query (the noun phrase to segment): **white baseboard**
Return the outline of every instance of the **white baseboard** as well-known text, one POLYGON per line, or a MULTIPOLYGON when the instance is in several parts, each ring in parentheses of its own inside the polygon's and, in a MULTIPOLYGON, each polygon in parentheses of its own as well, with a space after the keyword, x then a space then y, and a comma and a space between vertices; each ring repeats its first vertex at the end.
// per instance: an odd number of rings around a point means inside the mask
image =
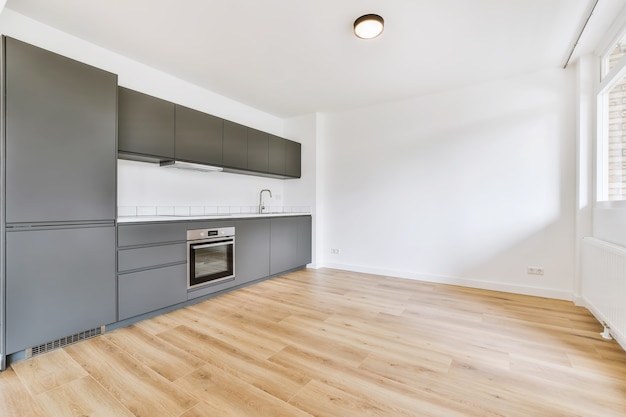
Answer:
POLYGON ((563 290, 538 287, 532 287, 513 284, 509 284, 458 277, 400 271, 358 266, 358 265, 331 263, 317 264, 315 268, 320 268, 325 267, 334 269, 400 278, 429 282, 447 284, 489 290, 505 292, 571 301, 574 299, 572 292, 563 290))

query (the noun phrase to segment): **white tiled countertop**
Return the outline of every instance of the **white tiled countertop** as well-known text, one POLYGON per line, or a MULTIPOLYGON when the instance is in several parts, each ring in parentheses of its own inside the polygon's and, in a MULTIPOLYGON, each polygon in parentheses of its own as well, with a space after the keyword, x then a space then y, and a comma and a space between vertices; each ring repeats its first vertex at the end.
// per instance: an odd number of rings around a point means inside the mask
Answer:
POLYGON ((165 221, 206 220, 220 220, 227 219, 250 218, 277 217, 311 215, 311 208, 308 206, 265 206, 268 212, 260 214, 258 206, 191 206, 170 205, 166 206, 118 206, 118 223, 154 222, 165 221))
POLYGON ((118 217, 117 222, 121 224, 122 223, 156 222, 175 221, 206 220, 225 220, 230 219, 253 218, 281 217, 292 216, 300 216, 311 215, 311 212, 281 212, 277 213, 265 213, 261 214, 257 213, 240 213, 224 214, 202 215, 195 216, 181 215, 176 215, 172 216, 166 215, 159 215, 151 216, 147 215, 131 216, 122 216, 118 217))

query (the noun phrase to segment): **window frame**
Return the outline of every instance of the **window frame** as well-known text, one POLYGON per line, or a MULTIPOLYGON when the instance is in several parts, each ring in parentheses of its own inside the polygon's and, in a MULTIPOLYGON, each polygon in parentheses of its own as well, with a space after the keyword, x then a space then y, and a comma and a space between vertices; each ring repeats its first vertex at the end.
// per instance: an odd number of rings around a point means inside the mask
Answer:
POLYGON ((626 208, 626 196, 621 200, 608 200, 608 187, 609 185, 607 172, 608 168, 608 120, 609 114, 608 101, 608 97, 611 90, 626 77, 626 54, 622 56, 611 70, 605 72, 605 68, 609 56, 615 47, 616 44, 626 37, 626 27, 619 34, 601 56, 600 62, 601 68, 600 67, 601 78, 596 91, 597 122, 596 129, 596 175, 595 206, 603 208, 626 208))

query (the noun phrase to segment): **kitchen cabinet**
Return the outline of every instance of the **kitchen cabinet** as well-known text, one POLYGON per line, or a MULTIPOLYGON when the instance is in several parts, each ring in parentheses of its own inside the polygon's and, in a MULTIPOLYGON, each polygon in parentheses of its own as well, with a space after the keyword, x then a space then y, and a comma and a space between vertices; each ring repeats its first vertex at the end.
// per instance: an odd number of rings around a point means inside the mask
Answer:
POLYGON ((126 320, 147 313, 160 310, 202 297, 227 291, 273 275, 304 266, 311 261, 311 216, 264 217, 245 219, 209 220, 122 224, 118 226, 118 320, 126 320), (235 226, 236 231, 235 242, 235 279, 187 290, 187 265, 186 230, 192 230, 235 226))
POLYGON ((114 322, 116 317, 115 270, 116 163, 117 75, 110 73, 8 37, 3 37, 3 64, 5 111, 2 117, 5 130, 2 159, 6 186, 2 188, 6 216, 4 220, 5 292, 1 298, 7 301, 2 307, 6 312, 4 326, 6 354, 60 339, 114 322))
POLYGON ((287 140, 273 135, 269 135, 268 146, 268 172, 272 174, 284 175, 286 173, 285 169, 286 165, 286 146, 287 140))
POLYGON ((115 75, 11 38, 5 38, 6 60, 5 64, 6 102, 6 154, 4 161, 6 172, 6 223, 114 220, 116 213, 115 152, 116 124, 116 99, 117 79, 115 75))
POLYGON ((255 280, 264 278, 270 275, 270 270, 269 266, 270 258, 270 219, 253 219, 249 220, 240 220, 235 223, 236 231, 235 251, 236 255, 235 270, 237 284, 244 284, 255 280))
POLYGON ((297 142, 286 140, 285 145, 285 176, 292 178, 301 178, 301 144, 297 142))
POLYGON ((248 128, 248 161, 247 168, 249 171, 253 171, 261 173, 268 173, 268 158, 269 134, 252 128, 248 128))
POLYGON ((83 331, 99 327, 116 321, 115 300, 115 226, 20 231, 11 230, 6 232, 6 350, 9 354, 83 331))
POLYGON ((202 163, 221 167, 222 163, 223 119, 198 111, 182 106, 176 104, 175 127, 175 159, 185 161, 202 163))
POLYGON ((118 301, 119 305, 119 320, 123 320, 183 302, 187 300, 186 279, 186 264, 175 265, 120 275, 118 283, 119 291, 118 301))
POLYGON ((185 243, 177 243, 175 244, 169 244, 136 248, 132 248, 118 251, 118 271, 122 272, 139 269, 152 268, 156 266, 165 265, 175 263, 186 262, 187 253, 185 243))
POLYGON ((272 218, 270 226, 270 274, 273 275, 306 265, 311 262, 311 243, 312 233, 310 216, 297 216, 295 217, 286 217, 272 218))
POLYGON ((122 87, 118 87, 118 152, 122 158, 145 160, 170 160, 175 158, 175 104, 170 102, 145 94, 122 87))
POLYGON ((172 223, 118 225, 118 234, 117 266, 118 272, 118 319, 123 320, 183 302, 187 300, 187 277, 186 224, 182 222, 170 222, 172 223))
POLYGON ((224 120, 223 133, 223 159, 222 163, 225 168, 230 168, 240 170, 246 170, 248 163, 248 129, 244 126, 230 121, 224 120))
POLYGON ((118 228, 118 247, 123 248, 125 247, 167 243, 186 242, 186 224, 183 222, 168 222, 166 223, 151 223, 129 224, 121 224, 118 228))
POLYGON ((298 143, 198 111, 125 88, 118 87, 118 121, 118 158, 150 162, 176 159, 182 161, 223 167, 225 171, 248 174, 281 178, 300 178, 301 147, 298 143))

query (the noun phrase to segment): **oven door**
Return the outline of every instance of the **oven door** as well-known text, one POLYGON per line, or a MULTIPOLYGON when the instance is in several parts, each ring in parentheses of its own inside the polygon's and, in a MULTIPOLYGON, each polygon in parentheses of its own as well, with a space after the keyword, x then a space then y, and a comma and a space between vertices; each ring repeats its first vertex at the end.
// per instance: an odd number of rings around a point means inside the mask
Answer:
POLYGON ((197 241, 188 243, 188 288, 196 287, 204 284, 221 282, 230 279, 234 279, 234 238, 220 239, 197 241))

